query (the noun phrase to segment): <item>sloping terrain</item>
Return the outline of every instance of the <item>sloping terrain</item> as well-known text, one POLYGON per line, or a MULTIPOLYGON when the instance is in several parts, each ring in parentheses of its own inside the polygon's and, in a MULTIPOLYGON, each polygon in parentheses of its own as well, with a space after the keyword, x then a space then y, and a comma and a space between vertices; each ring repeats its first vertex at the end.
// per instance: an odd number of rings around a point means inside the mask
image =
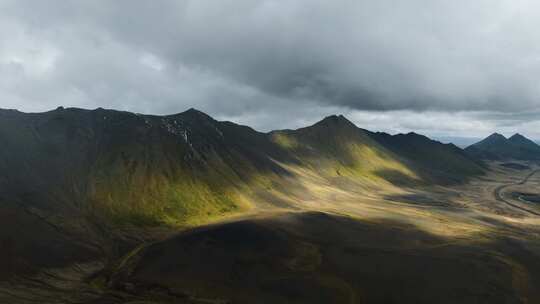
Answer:
POLYGON ((482 172, 474 161, 463 157, 460 150, 438 144, 428 139, 401 138, 386 135, 384 140, 373 140, 373 134, 358 128, 343 117, 329 117, 313 126, 293 131, 280 131, 264 134, 247 127, 227 122, 219 122, 196 110, 190 110, 180 114, 160 117, 99 109, 94 111, 61 108, 47 113, 29 114, 12 111, 0 111, 0 139, 4 147, 0 153, 0 168, 4 173, 0 188, 6 200, 50 211, 84 213, 120 224, 155 225, 182 222, 194 222, 236 211, 249 209, 255 199, 248 193, 271 188, 273 183, 283 183, 286 177, 298 177, 289 167, 294 167, 326 179, 344 177, 345 182, 364 182, 376 186, 386 181, 397 184, 430 182, 431 177, 443 175, 459 179, 482 172), (431 157, 417 157, 423 153, 431 157))
MULTIPOLYGON (((220 122, 194 109, 171 116, 155 116, 101 109, 91 110, 59 108, 46 113, 23 113, 11 110, 0 110, 0 172, 0 214, 18 220, 20 230, 37 232, 28 236, 31 243, 33 236, 43 242, 58 242, 60 247, 70 247, 73 240, 86 239, 82 244, 101 256, 121 255, 135 244, 151 236, 145 236, 152 226, 169 229, 202 224, 228 215, 277 206, 281 208, 300 207, 307 201, 323 203, 379 191, 396 192, 400 186, 424 185, 438 181, 450 181, 481 173, 474 161, 462 158, 460 151, 422 137, 420 141, 386 135, 384 142, 370 132, 358 128, 342 116, 331 116, 312 126, 292 131, 277 131, 266 134, 229 122, 220 122), (434 156, 428 162, 411 151, 434 156), (48 234, 42 225, 54 230, 56 234, 48 234), (443 160, 436 166, 439 155, 443 160)), ((51 264, 36 255, 31 246, 17 246, 9 256, 21 256, 28 269, 36 260, 37 266, 51 264)), ((8 230, 3 240, 6 244, 18 243, 8 230)), ((56 251, 43 246, 47 256, 54 257, 56 251)))
POLYGON ((379 185, 392 181, 394 177, 402 177, 404 182, 421 182, 418 174, 410 169, 399 157, 376 142, 364 131, 358 128, 342 116, 330 116, 312 126, 295 130, 275 131, 269 134, 275 143, 285 149, 296 158, 303 168, 316 172, 320 176, 326 177, 330 180, 346 180, 359 183, 379 185))
POLYGON ((383 133, 375 133, 359 128, 342 116, 330 116, 312 126, 292 131, 277 131, 270 133, 276 143, 290 151, 301 161, 307 162, 318 169, 327 168, 326 173, 335 176, 352 176, 355 180, 368 179, 375 180, 378 185, 385 182, 389 182, 401 186, 407 186, 423 184, 448 183, 458 180, 463 181, 469 177, 481 174, 484 170, 478 162, 467 155, 460 149, 453 145, 445 145, 418 134, 399 134, 394 136, 383 133))
POLYGON ((0 215, 5 226, 1 241, 6 247, 6 263, 16 268, 12 272, 10 266, 2 269, 0 277, 7 277, 11 274, 31 273, 45 267, 50 267, 72 262, 73 258, 109 260, 120 256, 137 244, 153 236, 153 229, 170 229, 177 226, 193 225, 252 208, 252 203, 245 198, 247 185, 259 183, 257 176, 267 176, 288 174, 270 159, 288 159, 267 140, 266 135, 245 127, 229 123, 220 123, 200 112, 192 110, 176 115, 160 117, 99 109, 93 111, 61 108, 47 113, 28 114, 15 111, 0 111, 0 141, 3 147, 0 151, 0 215))
POLYGON ((280 174, 285 172, 272 162, 271 158, 283 158, 277 149, 270 144, 265 135, 248 128, 228 123, 220 123, 202 113, 192 110, 177 115, 161 117, 136 115, 131 113, 103 110, 90 111, 75 109, 60 109, 42 114, 3 113, 0 120, 0 139, 4 143, 0 166, 5 175, 3 191, 15 199, 23 199, 25 204, 65 210, 85 210, 121 223, 126 222, 148 224, 216 215, 243 208, 237 189, 258 174, 280 174))
POLYGON ((217 303, 522 303, 522 296, 530 291, 527 287, 516 282, 521 275, 528 277, 530 284, 540 284, 540 267, 530 263, 524 274, 518 265, 532 257, 517 240, 478 237, 475 241, 465 240, 450 242, 447 238, 431 234, 415 226, 387 220, 375 220, 367 223, 344 217, 314 212, 289 214, 218 225, 182 234, 149 247, 139 253, 138 262, 118 274, 114 283, 120 289, 128 287, 136 291, 136 296, 149 299, 153 287, 158 285, 183 299, 202 299, 217 303))
POLYGON ((416 167, 425 180, 431 180, 435 183, 456 182, 462 182, 468 177, 477 175, 482 173, 486 169, 476 159, 466 154, 463 150, 452 144, 444 144, 432 140, 425 136, 414 133, 391 135, 384 133, 369 133, 375 140, 395 154, 405 158, 411 166, 416 167))
MULTIPOLYGON (((115 293, 105 292, 96 303, 118 303, 119 296, 124 301, 152 303, 537 303, 540 299, 540 239, 540 218, 515 206, 515 199, 503 193, 514 193, 513 187, 535 189, 540 185, 537 167, 527 171, 495 168, 487 175, 468 183, 439 191, 438 187, 425 189, 407 197, 363 201, 359 197, 350 202, 337 200, 326 209, 307 204, 302 211, 267 214, 189 230, 137 250, 108 279, 115 293), (502 203, 499 196, 508 202, 502 203)), ((527 209, 540 208, 531 204, 527 209)))
MULTIPOLYGON (((447 303, 462 299, 464 304, 485 299, 501 299, 501 303, 518 303, 524 295, 536 299, 528 286, 537 282, 533 272, 524 272, 535 256, 528 248, 511 253, 508 244, 524 247, 523 234, 504 235, 509 228, 492 217, 489 203, 478 205, 465 199, 460 188, 472 182, 486 180, 487 167, 453 145, 445 145, 415 133, 392 135, 362 130, 342 116, 330 116, 307 128, 262 133, 230 122, 220 122, 197 110, 166 116, 152 116, 103 109, 89 110, 60 108, 51 112, 30 114, 0 110, 0 139, 4 148, 0 152, 0 216, 6 227, 0 235, 3 246, 0 280, 12 285, 0 285, 0 301, 27 303, 42 301, 54 303, 119 303, 133 301, 156 303, 260 302, 389 303, 403 298, 412 303, 445 302, 435 294, 448 296, 447 303), (462 278, 462 273, 470 270, 474 282, 462 278), (433 292, 416 294, 427 283, 433 292), (388 293, 386 285, 406 286, 388 293), (441 285, 431 279, 441 278, 441 285)), ((520 211, 514 209, 498 213, 517 217, 520 211)), ((529 173, 507 168, 502 175, 529 173)))

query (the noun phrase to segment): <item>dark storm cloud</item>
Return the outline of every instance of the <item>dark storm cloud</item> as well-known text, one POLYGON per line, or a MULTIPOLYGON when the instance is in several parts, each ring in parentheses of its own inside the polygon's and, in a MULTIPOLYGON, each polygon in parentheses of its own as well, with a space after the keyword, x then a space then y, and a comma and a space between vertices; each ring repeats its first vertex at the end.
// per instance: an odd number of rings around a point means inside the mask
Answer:
POLYGON ((0 106, 40 110, 61 104, 86 107, 103 106, 152 113, 170 113, 194 106, 218 116, 251 123, 261 129, 298 125, 334 111, 351 112, 359 123, 368 122, 384 128, 387 121, 397 123, 391 130, 418 128, 431 132, 447 125, 445 132, 464 132, 474 126, 479 133, 501 124, 516 126, 533 122, 538 118, 540 61, 540 7, 535 1, 346 1, 299 0, 283 1, 206 1, 202 0, 184 1, 46 1, 0 0, 0 36, 3 42, 0 46, 0 106), (365 111, 382 119, 374 120, 365 115, 365 111), (460 119, 458 127, 451 126, 451 121, 460 119), (432 120, 433 115, 446 122, 432 120))

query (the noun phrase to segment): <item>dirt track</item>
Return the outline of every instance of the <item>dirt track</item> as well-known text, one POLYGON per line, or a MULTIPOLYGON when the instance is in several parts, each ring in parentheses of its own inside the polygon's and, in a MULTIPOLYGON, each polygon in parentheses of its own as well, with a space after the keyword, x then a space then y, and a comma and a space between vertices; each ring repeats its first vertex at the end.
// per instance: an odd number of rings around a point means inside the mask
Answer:
POLYGON ((540 169, 535 169, 537 170, 534 170, 529 174, 521 181, 517 183, 513 183, 501 185, 494 189, 493 193, 495 197, 496 200, 504 203, 514 208, 518 209, 522 211, 536 216, 540 216, 540 213, 523 207, 513 203, 504 198, 504 194, 503 190, 511 186, 519 185, 523 185, 527 183, 536 173, 540 172, 540 169))

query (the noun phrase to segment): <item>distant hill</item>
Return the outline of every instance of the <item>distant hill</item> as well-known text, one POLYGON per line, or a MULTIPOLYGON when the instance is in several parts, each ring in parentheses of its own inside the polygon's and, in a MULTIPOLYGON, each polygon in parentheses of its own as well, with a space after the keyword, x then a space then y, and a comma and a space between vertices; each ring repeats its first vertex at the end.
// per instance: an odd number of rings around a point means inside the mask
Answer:
POLYGON ((489 160, 505 160, 509 159, 524 160, 540 160, 540 146, 531 140, 520 134, 516 134, 508 138, 507 138, 500 134, 494 133, 483 140, 466 148, 464 151, 472 157, 489 160))
POLYGON ((516 133, 508 139, 511 143, 521 148, 526 149, 536 150, 540 148, 540 146, 533 141, 518 133, 516 133))
POLYGON ((481 165, 473 158, 458 147, 453 144, 445 144, 432 140, 428 137, 411 132, 407 134, 390 135, 385 133, 370 133, 375 140, 397 155, 407 160, 413 166, 418 167, 418 172, 423 172, 427 178, 433 178, 440 181, 454 179, 458 181, 464 176, 476 175, 483 171, 481 165))

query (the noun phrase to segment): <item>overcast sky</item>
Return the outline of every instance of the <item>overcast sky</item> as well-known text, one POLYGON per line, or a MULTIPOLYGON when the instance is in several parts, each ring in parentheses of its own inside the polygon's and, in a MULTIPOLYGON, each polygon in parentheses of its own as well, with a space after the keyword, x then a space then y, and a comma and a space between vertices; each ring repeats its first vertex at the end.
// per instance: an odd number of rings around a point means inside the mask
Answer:
POLYGON ((519 132, 540 140, 540 2, 516 0, 455 1, 419 0, 395 1, 329 0, 230 0, 156 1, 123 0, 62 0, 0 0, 0 107, 32 112, 49 110, 61 105, 89 108, 103 107, 153 114, 171 114, 194 107, 216 117, 250 125, 259 130, 300 127, 316 121, 329 114, 344 114, 362 128, 392 132, 414 131, 433 136, 458 136, 479 137, 497 131, 507 134, 519 132))

